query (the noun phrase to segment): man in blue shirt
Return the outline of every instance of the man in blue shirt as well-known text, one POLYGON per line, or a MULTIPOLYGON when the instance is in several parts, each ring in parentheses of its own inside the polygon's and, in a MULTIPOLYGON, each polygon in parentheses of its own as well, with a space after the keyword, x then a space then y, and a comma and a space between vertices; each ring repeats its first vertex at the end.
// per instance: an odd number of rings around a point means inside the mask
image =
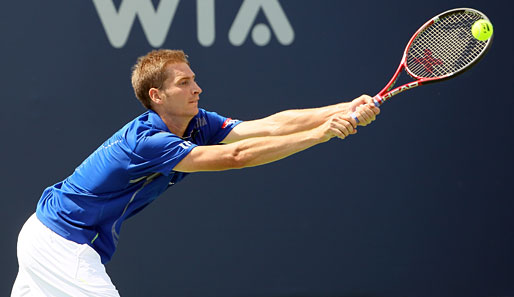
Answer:
POLYGON ((155 50, 140 58, 133 68, 132 83, 136 96, 148 110, 127 124, 107 140, 95 151, 66 179, 45 189, 38 203, 36 212, 23 227, 18 240, 19 271, 11 296, 41 295, 46 296, 120 296, 102 265, 110 260, 116 248, 123 221, 142 210, 168 188, 192 172, 225 170, 255 166, 273 162, 335 137, 343 139, 356 132, 357 122, 363 127, 373 121, 379 112, 369 96, 362 96, 350 102, 312 109, 284 111, 262 119, 243 122, 224 117, 197 107, 201 91, 186 56, 181 50, 155 50))

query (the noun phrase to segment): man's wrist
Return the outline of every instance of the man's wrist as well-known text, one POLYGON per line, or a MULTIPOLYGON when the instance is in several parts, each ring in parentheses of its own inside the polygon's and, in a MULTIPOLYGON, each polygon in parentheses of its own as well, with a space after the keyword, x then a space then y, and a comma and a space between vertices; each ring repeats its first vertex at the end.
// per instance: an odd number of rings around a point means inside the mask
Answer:
POLYGON ((344 103, 340 103, 335 106, 336 110, 334 114, 343 113, 348 113, 350 110, 351 109, 350 102, 342 102, 344 103))

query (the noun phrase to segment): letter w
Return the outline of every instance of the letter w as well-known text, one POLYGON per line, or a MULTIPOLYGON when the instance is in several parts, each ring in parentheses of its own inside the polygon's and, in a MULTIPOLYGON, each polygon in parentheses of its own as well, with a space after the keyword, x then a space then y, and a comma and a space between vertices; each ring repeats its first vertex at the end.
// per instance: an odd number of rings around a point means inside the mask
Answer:
POLYGON ((180 0, 160 0, 157 10, 154 8, 151 0, 122 0, 118 13, 112 0, 92 0, 98 13, 109 41, 114 48, 122 48, 126 43, 137 14, 144 32, 151 46, 156 48, 161 46, 165 40, 180 0))

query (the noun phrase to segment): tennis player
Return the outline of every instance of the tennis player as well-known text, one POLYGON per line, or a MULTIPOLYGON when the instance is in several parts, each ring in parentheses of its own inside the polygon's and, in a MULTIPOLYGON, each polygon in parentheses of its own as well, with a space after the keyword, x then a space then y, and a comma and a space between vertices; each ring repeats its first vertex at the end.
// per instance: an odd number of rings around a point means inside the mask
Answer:
POLYGON ((283 111, 262 119, 244 122, 224 117, 197 107, 202 90, 195 80, 195 76, 183 51, 177 50, 155 50, 138 59, 132 73, 132 83, 136 96, 148 110, 127 124, 101 145, 66 179, 45 189, 37 205, 36 212, 25 223, 19 235, 17 248, 19 271, 10 296, 120 296, 103 267, 115 251, 123 221, 139 212, 166 190, 192 172, 225 170, 255 166, 276 161, 336 137, 343 139, 356 132, 357 123, 351 115, 357 116, 361 127, 371 123, 379 112, 369 96, 362 96, 350 102, 312 109, 283 111))

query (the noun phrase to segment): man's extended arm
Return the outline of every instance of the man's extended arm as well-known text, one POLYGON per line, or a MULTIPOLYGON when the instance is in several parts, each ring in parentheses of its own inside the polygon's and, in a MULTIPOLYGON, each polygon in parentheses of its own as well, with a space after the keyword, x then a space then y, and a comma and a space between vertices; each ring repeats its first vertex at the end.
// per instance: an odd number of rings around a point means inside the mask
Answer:
POLYGON ((277 113, 262 119, 243 122, 234 128, 222 142, 229 143, 238 141, 249 138, 267 136, 275 136, 291 134, 312 129, 319 126, 325 122, 332 116, 336 114, 341 114, 347 116, 356 111, 359 116, 359 126, 365 126, 375 119, 375 116, 379 113, 379 109, 374 107, 371 97, 363 95, 350 102, 341 103, 324 107, 305 109, 289 110, 277 113), (369 105, 371 108, 363 108, 363 105, 369 105))
POLYGON ((356 121, 350 116, 344 116, 340 114, 336 114, 323 124, 313 129, 285 135, 257 137, 247 139, 224 145, 197 146, 177 164, 173 170, 183 172, 214 171, 251 167, 273 162, 282 159, 320 143, 325 142, 334 137, 338 137, 343 139, 349 135, 356 133, 354 129, 357 125, 356 121))

